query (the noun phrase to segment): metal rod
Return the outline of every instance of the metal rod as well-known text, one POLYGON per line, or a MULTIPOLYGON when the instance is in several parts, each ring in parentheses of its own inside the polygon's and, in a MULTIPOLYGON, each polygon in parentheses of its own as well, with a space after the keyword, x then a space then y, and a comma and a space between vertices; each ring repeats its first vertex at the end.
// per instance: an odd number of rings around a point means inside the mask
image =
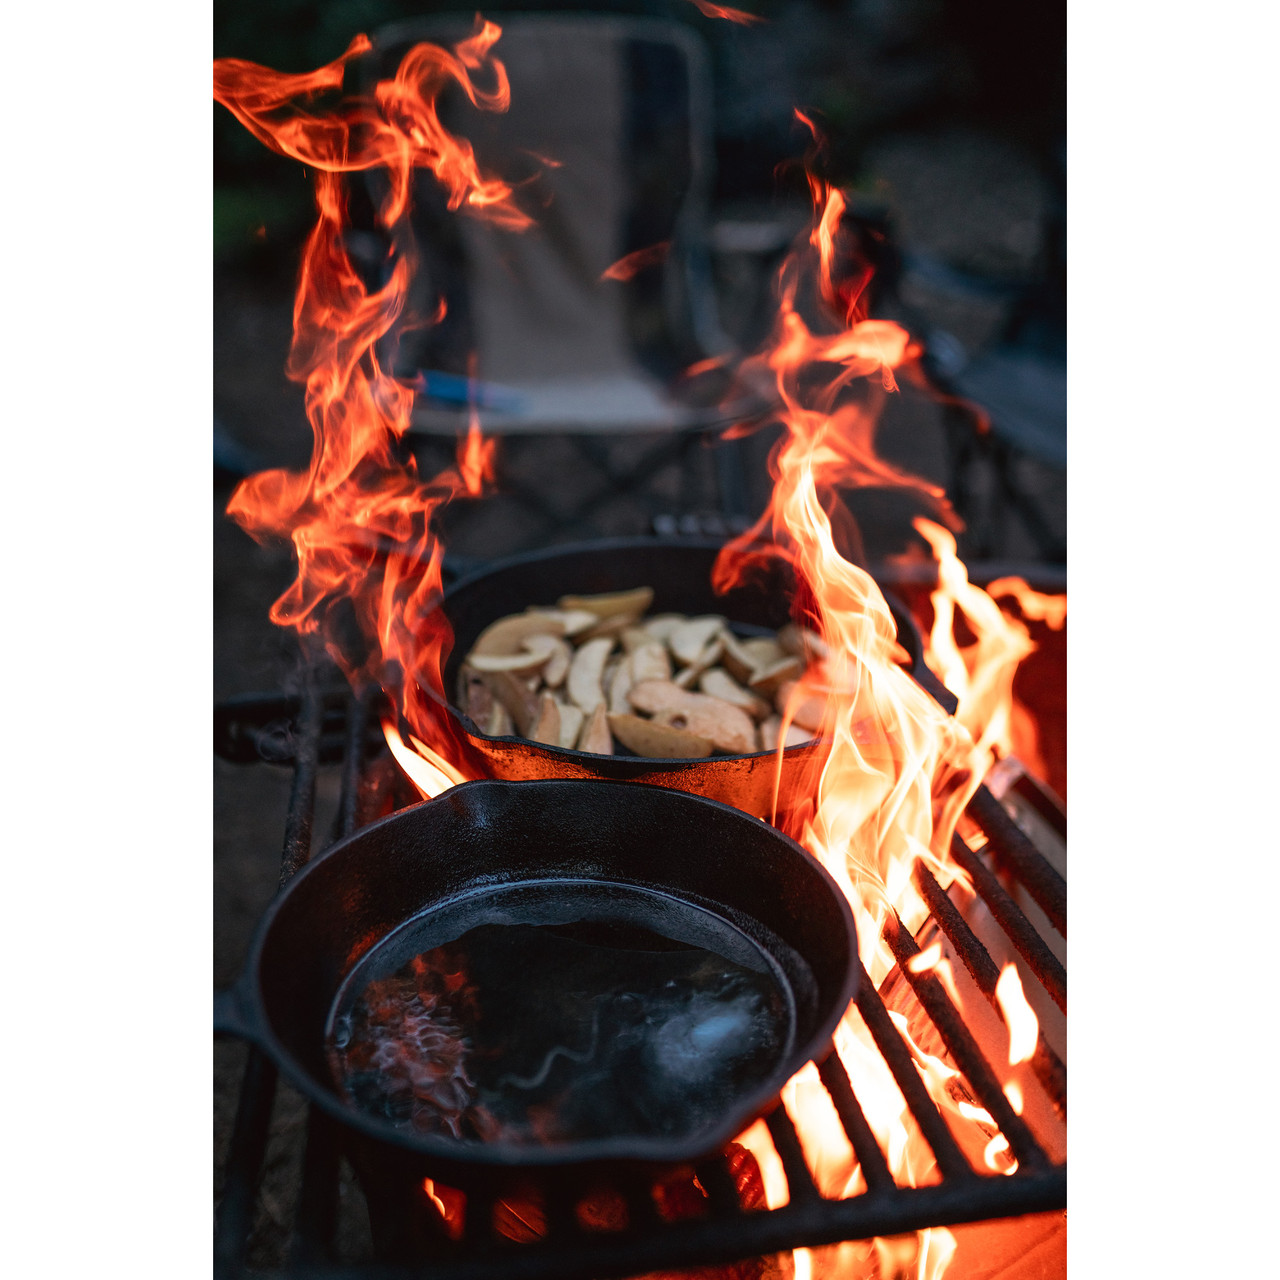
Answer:
POLYGON ((859 991, 856 1004, 880 1052, 891 1071, 925 1139, 933 1151, 944 1179, 966 1180, 975 1176, 972 1169, 926 1089, 908 1050, 864 968, 859 960, 859 991))
POLYGON ((290 1259, 292 1264, 305 1266, 333 1258, 340 1172, 340 1136, 333 1120, 314 1106, 309 1109, 302 1181, 290 1259))
POLYGON ((256 1049, 250 1048, 230 1144, 222 1201, 219 1207, 214 1249, 215 1268, 221 1276, 238 1273, 244 1266, 253 1225, 258 1183, 265 1154, 277 1078, 276 1067, 256 1049))
POLYGON ((860 1164, 869 1192, 888 1190, 896 1184, 854 1092, 847 1072, 837 1053, 833 1050, 819 1067, 820 1077, 830 1097, 860 1164))
POLYGON ((805 1159, 800 1141, 794 1125, 784 1106, 779 1105, 766 1116, 766 1124, 782 1164, 788 1182, 790 1202, 803 1203, 821 1199, 805 1159))
POLYGON ((958 835, 953 835, 951 849, 952 857, 971 876, 975 888, 995 919, 1058 1007, 1065 1013, 1067 1000, 1067 978, 1065 969, 996 877, 958 835))
POLYGON ((341 838, 353 833, 358 823, 361 781, 363 770, 365 742, 370 710, 379 690, 370 684, 349 700, 347 708, 347 730, 343 761, 339 810, 336 837, 341 838))
MULTIPOLYGON (((951 943, 977 986, 1003 1019, 1003 1013, 996 998, 999 971, 989 952, 972 930, 948 895, 922 862, 916 864, 914 880, 937 923, 951 943)), ((1060 1116, 1066 1117, 1066 1067, 1044 1038, 1042 1031, 1038 1030, 1036 1050, 1030 1065, 1060 1116)))
POLYGON ((719 1157, 701 1162, 695 1166, 695 1174, 707 1197, 708 1202, 713 1212, 723 1216, 741 1214, 742 1208, 736 1183, 724 1157, 719 1157))
POLYGON ((912 973, 908 962, 921 953, 913 937, 894 912, 886 920, 883 935, 893 951, 903 974, 940 1034, 953 1060, 1009 1143, 1011 1150, 1020 1163, 1032 1167, 1046 1167, 1049 1159, 1021 1117, 1014 1111, 998 1080, 941 983, 933 973, 912 973))
POLYGON ((308 861, 311 851, 319 741, 323 719, 323 702, 309 674, 304 687, 298 731, 299 738, 295 759, 295 770, 286 823, 280 880, 281 887, 308 861))
POLYGON ((371 1264, 312 1269, 307 1280, 421 1280, 425 1273, 437 1280, 612 1280, 659 1271, 721 1265, 791 1250, 908 1232, 931 1226, 944 1226, 1062 1209, 1066 1202, 1066 1167, 1039 1172, 1022 1172, 1006 1177, 978 1177, 878 1195, 862 1195, 839 1201, 818 1200, 732 1218, 698 1218, 665 1225, 663 1231, 651 1234, 584 1235, 565 1248, 535 1244, 480 1256, 434 1261, 428 1273, 422 1264, 398 1266, 371 1264))
POLYGON ((1044 911, 1056 930, 1066 939, 1066 886, 1064 880, 1017 825, 986 785, 980 785, 965 809, 984 831, 996 856, 1009 867, 1044 911))

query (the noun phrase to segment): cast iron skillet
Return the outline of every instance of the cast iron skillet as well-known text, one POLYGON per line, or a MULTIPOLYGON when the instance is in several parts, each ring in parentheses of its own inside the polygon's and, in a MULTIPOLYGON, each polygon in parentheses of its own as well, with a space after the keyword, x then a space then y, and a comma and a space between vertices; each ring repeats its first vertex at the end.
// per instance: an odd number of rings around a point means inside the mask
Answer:
MULTIPOLYGON (((446 591, 440 605, 453 628, 454 642, 443 672, 445 691, 456 690, 459 667, 481 631, 494 620, 533 605, 553 605, 563 594, 593 594, 646 586, 655 589, 650 613, 722 614, 744 635, 769 633, 787 624, 796 585, 791 569, 780 559, 772 560, 767 571, 722 596, 711 588, 711 570, 723 544, 716 541, 649 537, 561 547, 508 559, 460 580, 446 591)), ((778 754, 772 752, 691 759, 655 760, 623 755, 605 756, 550 747, 513 736, 492 737, 481 732, 471 719, 450 703, 447 709, 490 777, 513 780, 536 778, 599 778, 648 782, 705 795, 765 819, 772 816, 778 754)), ((905 607, 886 596, 898 630, 898 641, 912 658, 912 675, 932 692, 941 687, 924 663, 921 637, 905 607)), ((783 780, 813 762, 825 748, 815 742, 789 747, 782 754, 783 780)))
POLYGON ((377 822, 335 845, 300 871, 274 900, 259 925, 245 969, 232 987, 215 998, 215 1031, 248 1039, 267 1053, 302 1094, 343 1124, 358 1148, 421 1176, 435 1176, 462 1188, 535 1166, 547 1172, 628 1161, 670 1166, 716 1152, 775 1102, 784 1083, 806 1062, 822 1054, 855 992, 856 935, 849 904, 833 878, 809 853, 767 824, 715 801, 665 788, 593 781, 546 780, 529 782, 473 781, 377 822), (442 910, 483 904, 515 891, 569 904, 584 893, 612 895, 624 923, 637 890, 675 918, 707 912, 749 939, 794 1001, 795 1030, 790 1049, 768 1077, 695 1132, 601 1138, 550 1146, 470 1142, 405 1132, 348 1104, 332 1080, 325 1053, 326 1027, 343 981, 355 965, 400 927, 442 910))

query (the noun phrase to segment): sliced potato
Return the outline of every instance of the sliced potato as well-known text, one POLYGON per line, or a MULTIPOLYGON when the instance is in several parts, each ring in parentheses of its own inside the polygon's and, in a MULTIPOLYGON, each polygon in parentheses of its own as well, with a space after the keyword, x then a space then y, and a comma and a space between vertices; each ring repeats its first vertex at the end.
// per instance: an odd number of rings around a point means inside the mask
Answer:
POLYGON ((640 624, 641 628, 653 639, 663 643, 667 642, 674 630, 688 620, 684 615, 672 613, 663 613, 643 620, 640 624))
POLYGON ((657 759, 700 758, 712 754, 712 743, 707 739, 681 729, 659 724, 643 717, 629 714, 609 714, 608 719, 609 727, 614 737, 635 755, 657 759))
POLYGON ((566 640, 554 638, 555 646, 541 672, 542 679, 546 686, 553 689, 558 688, 564 683, 574 652, 566 640))
POLYGON ((718 615, 706 615, 690 619, 676 627, 671 633, 667 641, 673 655, 682 665, 689 665, 696 661, 710 641, 726 628, 726 620, 718 615))
POLYGON ((580 707, 570 703, 559 703, 559 732, 557 745, 564 749, 573 749, 576 743, 585 718, 584 713, 580 707))
POLYGON ((483 731, 490 736, 499 737, 512 735, 514 731, 514 725, 510 714, 501 702, 494 701, 487 723, 483 727, 483 731))
POLYGON ((539 714, 539 699, 518 677, 507 671, 486 672, 481 676, 496 698, 508 711, 518 733, 527 737, 539 714))
POLYGON ((638 647, 629 655, 632 683, 649 680, 658 680, 663 681, 671 679, 671 663, 666 649, 662 644, 646 639, 646 643, 638 647))
POLYGON ((565 622, 563 616, 552 613, 527 612, 523 614, 510 615, 497 620, 482 631, 472 647, 469 657, 480 655, 515 654, 522 651, 526 639, 535 635, 561 636, 565 634, 565 622))
POLYGON ((703 692, 742 708, 753 720, 760 721, 770 713, 769 703, 738 683, 722 667, 713 667, 701 673, 698 679, 698 687, 703 692))
POLYGON ((586 596, 570 595, 562 596, 557 603, 560 610, 581 610, 591 612, 598 621, 617 615, 631 614, 637 619, 650 607, 653 597, 653 589, 649 587, 641 587, 630 590, 586 596))
POLYGON ((528 735, 533 740, 547 745, 560 746, 560 708, 551 693, 543 693, 540 698, 537 717, 528 735))
POLYGON ((744 711, 718 699, 707 698, 705 694, 692 696, 706 699, 691 706, 669 708, 655 714, 653 722, 687 731, 708 739, 719 751, 732 755, 750 754, 755 751, 757 738, 754 724, 744 711))
POLYGON ((784 681, 798 679, 804 669, 799 658, 787 655, 767 666, 757 670, 748 683, 751 690, 763 696, 770 697, 784 681))
POLYGON ((601 637, 584 642, 574 655, 567 675, 566 686, 569 698, 585 712, 589 712, 604 701, 602 679, 605 663, 614 645, 613 637, 601 637))
POLYGON ((598 754, 613 754, 613 744, 607 715, 604 705, 600 704, 585 718, 577 744, 577 750, 598 754))

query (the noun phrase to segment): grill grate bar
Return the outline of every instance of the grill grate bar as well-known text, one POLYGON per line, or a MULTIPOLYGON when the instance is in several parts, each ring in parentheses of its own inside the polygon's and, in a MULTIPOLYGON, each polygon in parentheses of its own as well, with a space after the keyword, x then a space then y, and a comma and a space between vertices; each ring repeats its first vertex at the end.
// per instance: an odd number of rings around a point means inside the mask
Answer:
POLYGON ((308 678, 303 695, 298 744, 296 749, 294 780, 287 813, 283 856, 279 883, 282 887, 307 861, 311 855, 312 832, 319 751, 319 741, 324 715, 323 703, 312 679, 308 678))
POLYGON ((1014 1111, 999 1082, 941 983, 932 973, 912 973, 907 963, 920 953, 920 949, 895 912, 888 917, 883 933, 895 955, 901 971, 939 1032, 953 1060, 1008 1141, 1019 1163, 1039 1169, 1048 1165, 1048 1158, 1021 1117, 1014 1111))
POLYGON ((426 1265, 353 1264, 308 1270, 307 1280, 421 1280, 427 1274, 439 1280, 611 1280, 669 1270, 728 1264, 746 1258, 763 1257, 801 1247, 813 1247, 940 1226, 1061 1209, 1066 1199, 1066 1168, 1057 1168, 1042 1172, 1021 1172, 1008 1176, 975 1176, 959 1186, 948 1182, 876 1196, 862 1195, 839 1201, 816 1200, 812 1203, 744 1214, 732 1220, 703 1218, 668 1224, 658 1234, 625 1232, 583 1236, 563 1247, 549 1248, 542 1242, 426 1265))
POLYGON ((258 1183, 265 1155, 277 1080, 277 1069, 257 1049, 251 1048, 242 1085, 230 1146, 222 1200, 219 1206, 214 1251, 215 1262, 220 1274, 236 1273, 244 1266, 254 1222, 258 1183))
POLYGON ((1019 953, 1026 961, 1047 992, 1062 1011, 1066 1012, 1067 984, 1065 969, 997 878, 957 834, 952 840, 951 851, 953 857, 972 877, 976 890, 1019 953))
POLYGON ((891 1172, 855 1095, 847 1071, 834 1048, 819 1068, 820 1077, 830 1097, 860 1164, 869 1192, 891 1190, 895 1185, 891 1172))
POLYGON ((694 1168, 697 1178, 706 1194, 713 1213, 723 1216, 738 1215, 743 1210, 736 1183, 729 1169, 726 1159, 722 1157, 701 1162, 694 1168))
POLYGON ((1064 939, 1067 935, 1066 922, 1067 909, 1065 880, 1044 857, 985 785, 980 785, 966 807, 966 812, 984 830, 994 854, 1013 871, 1064 939))
POLYGON ((976 1176, 938 1109, 931 1099, 907 1048, 864 968, 859 960, 859 991, 856 1004, 880 1052, 890 1069, 925 1139, 933 1151, 944 1179, 967 1180, 976 1176))
POLYGON ((295 1235, 290 1261, 296 1265, 306 1265, 329 1260, 334 1256, 334 1235, 337 1217, 340 1171, 340 1136, 332 1119, 315 1107, 308 1111, 307 1134, 301 1187, 295 1222, 295 1235))
POLYGON ((799 1136, 791 1119, 784 1106, 779 1104, 765 1119, 774 1145, 782 1164, 788 1185, 791 1203, 802 1204, 816 1202, 821 1198, 805 1159, 799 1136))
POLYGON ((341 789, 335 839, 340 839, 352 833, 358 826, 362 776, 365 752, 365 744, 370 712, 378 692, 375 686, 366 686, 358 696, 350 698, 347 709, 347 731, 342 763, 341 789))
MULTIPOLYGON (((915 867, 914 880, 937 923, 952 944, 979 989, 999 1013, 999 1007, 995 995, 999 972, 989 952, 972 930, 948 895, 922 862, 915 867)), ((1042 1031, 1038 1031, 1035 1054, 1030 1065, 1061 1117, 1066 1116, 1066 1067, 1046 1041, 1042 1031)))

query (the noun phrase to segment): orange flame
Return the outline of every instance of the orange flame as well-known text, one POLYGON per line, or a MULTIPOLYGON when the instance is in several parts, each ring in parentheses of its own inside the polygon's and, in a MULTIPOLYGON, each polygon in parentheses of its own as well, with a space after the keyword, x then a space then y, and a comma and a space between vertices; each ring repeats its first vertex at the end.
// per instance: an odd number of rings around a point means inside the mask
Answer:
POLYGON ((731 7, 717 5, 707 0, 690 0, 704 16, 726 20, 741 25, 759 24, 767 21, 763 17, 731 7))
MULTIPOLYGON (((896 389, 899 374, 922 382, 914 366, 920 351, 899 325, 865 315, 866 272, 836 277, 851 249, 842 226, 845 198, 810 174, 815 210, 814 229, 779 272, 779 312, 771 343, 743 366, 743 377, 772 380, 784 434, 771 459, 773 497, 756 526, 725 548, 716 565, 715 586, 727 590, 772 556, 785 556, 797 574, 794 619, 819 633, 828 652, 798 683, 788 705, 818 697, 825 754, 789 793, 776 795, 774 821, 817 855, 845 888, 855 911, 864 966, 878 987, 896 963, 881 930, 892 913, 913 933, 929 914, 911 879, 915 863, 923 862, 943 886, 968 877, 950 860, 949 847, 960 813, 1000 750, 1007 750, 1013 672, 1033 646, 1024 627, 968 580, 951 533, 935 520, 917 519, 916 528, 934 552, 939 578, 927 660, 961 702, 953 718, 897 665, 896 627, 876 582, 838 549, 847 516, 838 491, 867 484, 909 489, 942 518, 956 523, 941 491, 878 457, 873 438, 884 396, 896 389), (840 328, 820 331, 804 318, 808 289, 840 328), (962 649, 953 633, 958 611, 976 639, 962 649)), ((937 1179, 933 1156, 907 1119, 906 1105, 859 1015, 849 1012, 836 1045, 896 1179, 913 1184, 937 1179)), ((824 1195, 846 1195, 858 1185, 859 1170, 838 1125, 820 1115, 816 1095, 807 1101, 805 1071, 789 1085, 788 1103, 824 1195)), ((891 1010, 933 1099, 957 1120, 980 1125, 985 1164, 1004 1174, 1017 1166, 990 1115, 954 1093, 958 1071, 914 1041, 903 1013, 891 1010)), ((913 1248, 918 1275, 941 1276, 955 1250, 954 1236, 938 1231, 921 1233, 913 1248)), ((906 965, 912 975, 933 975, 961 1008, 961 997, 940 945, 934 944, 906 965)), ((877 1241, 883 1265, 902 1271, 901 1245, 877 1241)), ((796 114, 820 141, 811 119, 796 114)))
MULTIPOLYGON (((458 495, 479 496, 492 474, 493 443, 482 440, 474 413, 454 467, 425 483, 396 446, 409 427, 414 392, 391 377, 380 351, 403 317, 416 257, 407 218, 414 169, 427 168, 446 191, 449 207, 515 231, 530 225, 506 183, 481 173, 469 143, 444 131, 435 104, 444 86, 455 83, 480 110, 503 111, 510 101, 506 71, 490 53, 501 29, 478 17, 474 32, 450 51, 424 43, 408 51, 393 78, 379 82, 369 94, 341 99, 323 111, 315 109, 316 96, 340 91, 346 64, 372 47, 359 35, 340 58, 312 73, 291 76, 235 59, 214 62, 214 96, 263 143, 314 168, 319 218, 305 248, 295 306, 289 376, 306 385, 306 406, 315 441, 309 472, 268 471, 245 479, 232 496, 228 512, 257 539, 289 535, 297 552, 298 578, 271 609, 272 620, 318 636, 354 684, 375 680, 392 686, 401 713, 420 739, 461 765, 466 758, 443 718, 432 714, 431 695, 440 691, 440 658, 451 637, 423 623, 440 590, 441 548, 430 527, 438 508, 458 495), (389 186, 376 215, 391 244, 386 283, 369 287, 347 255, 345 175, 377 167, 386 171, 389 186), (492 89, 477 88, 472 72, 492 77, 492 89)), ((466 776, 448 764, 454 782, 466 776)), ((441 306, 427 324, 444 318, 441 306)))
POLYGON ((633 251, 615 262, 602 273, 600 280, 629 281, 642 270, 664 261, 669 254, 671 247, 671 241, 662 241, 652 245, 633 251))

